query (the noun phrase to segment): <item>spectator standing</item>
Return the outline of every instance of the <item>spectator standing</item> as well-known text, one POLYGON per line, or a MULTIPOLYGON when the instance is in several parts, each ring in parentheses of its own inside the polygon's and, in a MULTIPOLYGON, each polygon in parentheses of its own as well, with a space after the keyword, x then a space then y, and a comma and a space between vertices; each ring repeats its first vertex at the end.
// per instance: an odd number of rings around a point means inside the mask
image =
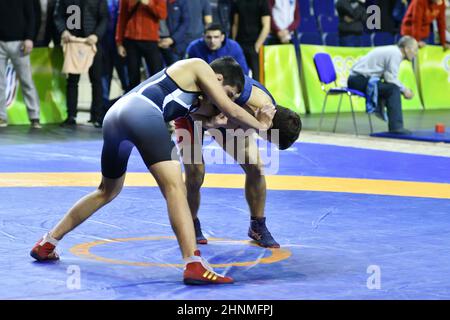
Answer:
POLYGON ((167 0, 167 13, 168 11, 167 20, 160 20, 160 40, 158 44, 166 66, 168 66, 180 60, 184 57, 188 44, 186 36, 190 24, 190 20, 187 0, 167 0))
POLYGON ((120 2, 116 36, 116 41, 118 49, 119 55, 126 58, 130 83, 129 89, 133 88, 140 84, 141 80, 140 65, 143 56, 145 60, 151 76, 163 69, 163 61, 158 47, 159 35, 159 20, 163 20, 167 18, 167 9, 166 0, 121 0, 120 2))
POLYGON ((286 44, 291 42, 296 39, 296 29, 298 28, 300 21, 300 14, 298 2, 294 0, 269 0, 269 5, 271 13, 271 36, 269 40, 271 44, 286 44))
POLYGON ((32 72, 30 60, 30 54, 33 49, 33 40, 36 33, 35 26, 35 14, 32 1, 22 0, 17 0, 13 1, 7 0, 0 0, 0 127, 4 127, 8 126, 6 104, 6 72, 7 62, 10 58, 18 77, 21 85, 26 106, 32 128, 40 128, 39 113, 40 110, 39 99, 32 77, 32 72))
POLYGON ((401 30, 401 34, 411 36, 417 40, 420 48, 424 47, 430 35, 431 30, 430 25, 436 18, 437 21, 440 40, 443 47, 447 49, 450 48, 450 45, 445 42, 446 20, 445 14, 446 6, 444 0, 412 0, 402 23, 401 30))
POLYGON ((217 5, 217 23, 219 23, 222 27, 227 37, 231 37, 231 31, 232 13, 234 4, 234 0, 218 0, 217 5))
POLYGON ((244 74, 248 74, 249 71, 243 51, 239 44, 234 40, 227 38, 222 28, 219 24, 212 24, 206 28, 203 38, 195 40, 189 44, 186 52, 187 58, 199 58, 209 63, 218 58, 229 56, 233 57, 239 64, 243 68, 244 74))
POLYGON ((55 26, 53 22, 53 14, 56 2, 56 0, 33 0, 33 3, 35 15, 35 28, 36 34, 34 43, 34 47, 48 47, 51 41, 53 40, 55 46, 60 46, 60 39, 56 32, 55 26))
POLYGON ((103 52, 108 54, 103 54, 102 84, 103 88, 103 100, 105 106, 110 106, 114 100, 110 101, 110 91, 114 68, 118 75, 121 85, 123 91, 126 92, 129 86, 128 73, 126 66, 126 61, 123 57, 119 56, 115 40, 116 30, 119 8, 119 0, 107 0, 109 17, 108 27, 104 37, 101 43, 103 47, 103 52))
POLYGON ((252 74, 253 79, 260 80, 259 59, 259 52, 270 32, 271 22, 270 10, 267 0, 247 0, 245 1, 237 1, 235 7, 233 18, 232 33, 232 38, 236 40, 241 46, 252 74))
POLYGON ((188 43, 194 40, 202 37, 205 27, 213 22, 212 15, 212 9, 209 0, 187 0, 189 12, 190 20, 188 31, 186 36, 188 43))
POLYGON ((366 22, 367 18, 366 9, 364 5, 365 1, 363 0, 338 0, 336 3, 336 7, 339 17, 339 23, 338 28, 340 45, 347 47, 361 47, 361 40, 366 22))
MULTIPOLYGON (((96 45, 97 50, 92 65, 89 70, 89 77, 92 88, 91 120, 94 126, 100 128, 102 124, 104 114, 102 81, 102 46, 98 44, 99 40, 103 38, 106 32, 108 24, 108 10, 106 0, 57 0, 54 13, 54 19, 56 28, 61 37, 63 43, 69 42, 71 36, 86 38, 89 45, 96 45), (76 28, 69 30, 67 22, 72 15, 72 11, 67 9, 72 6, 78 6, 81 10, 81 28, 76 28)), ((67 81, 67 103, 68 117, 62 125, 76 125, 76 121, 78 100, 78 85, 80 78, 80 74, 68 74, 67 81)))

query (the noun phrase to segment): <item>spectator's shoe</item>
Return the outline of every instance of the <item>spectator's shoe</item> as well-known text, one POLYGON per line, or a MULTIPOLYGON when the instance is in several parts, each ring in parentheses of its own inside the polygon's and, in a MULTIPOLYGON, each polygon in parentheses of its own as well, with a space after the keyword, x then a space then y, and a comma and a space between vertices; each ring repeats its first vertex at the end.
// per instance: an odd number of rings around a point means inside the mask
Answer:
POLYGON ((265 223, 266 217, 254 219, 252 218, 248 233, 249 237, 256 241, 256 243, 262 247, 269 248, 280 248, 280 246, 275 240, 267 228, 265 223))
POLYGON ((8 124, 7 120, 3 119, 0 119, 0 127, 7 127, 8 125, 8 124))
POLYGON ((196 238, 197 244, 207 244, 208 241, 207 240, 202 233, 201 226, 200 222, 198 218, 197 218, 193 220, 194 224, 196 238))
POLYGON ((76 122, 75 118, 72 117, 68 117, 61 125, 63 127, 76 126, 76 122))
POLYGON ((43 127, 40 124, 39 119, 31 119, 31 128, 36 129, 40 129, 43 127))
POLYGON ((411 131, 404 128, 400 128, 400 129, 389 130, 390 133, 401 135, 411 135, 412 133, 411 131))
POLYGON ((48 261, 59 260, 59 256, 55 249, 58 242, 57 240, 53 238, 47 233, 38 241, 32 249, 30 253, 31 256, 38 261, 42 262, 43 261, 48 261))
POLYGON ((196 250, 193 257, 186 259, 186 266, 185 264, 183 279, 184 277, 184 283, 188 285, 196 285, 219 284, 231 284, 235 281, 230 277, 224 276, 219 274, 215 272, 205 259, 200 256, 200 251, 196 250))
POLYGON ((102 123, 99 121, 94 121, 93 124, 94 127, 97 128, 102 128, 102 123))

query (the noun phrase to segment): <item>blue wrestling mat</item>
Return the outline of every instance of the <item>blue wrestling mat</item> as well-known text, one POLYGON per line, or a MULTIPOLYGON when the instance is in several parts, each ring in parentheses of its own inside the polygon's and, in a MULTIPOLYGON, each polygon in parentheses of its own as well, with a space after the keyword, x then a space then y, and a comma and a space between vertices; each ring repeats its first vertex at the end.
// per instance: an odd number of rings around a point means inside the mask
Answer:
POLYGON ((439 142, 450 143, 450 131, 448 130, 444 133, 437 133, 433 130, 422 130, 420 131, 414 131, 409 135, 394 134, 389 132, 385 132, 375 133, 371 134, 371 136, 376 137, 389 138, 400 139, 411 140, 431 142, 439 142))
MULTIPOLYGON (((29 255, 29 250, 40 237, 54 226, 78 199, 95 190, 99 178, 101 142, 100 135, 97 140, 0 145, 0 270, 0 299, 194 299, 255 299, 450 299, 450 218, 450 195, 449 158, 297 142, 291 149, 279 153, 278 173, 267 177, 268 184, 266 211, 268 228, 282 248, 269 250, 255 246, 248 238, 249 212, 245 197, 242 170, 235 164, 211 164, 206 167, 207 175, 199 215, 208 244, 200 247, 202 253, 218 271, 234 277, 235 285, 194 287, 183 285, 181 255, 168 219, 166 205, 158 188, 136 179, 150 176, 137 152, 133 152, 127 169, 135 184, 126 186, 120 195, 63 239, 58 247, 62 259, 55 263, 37 263, 29 255)), ((220 152, 216 145, 210 144, 205 153, 220 152)))

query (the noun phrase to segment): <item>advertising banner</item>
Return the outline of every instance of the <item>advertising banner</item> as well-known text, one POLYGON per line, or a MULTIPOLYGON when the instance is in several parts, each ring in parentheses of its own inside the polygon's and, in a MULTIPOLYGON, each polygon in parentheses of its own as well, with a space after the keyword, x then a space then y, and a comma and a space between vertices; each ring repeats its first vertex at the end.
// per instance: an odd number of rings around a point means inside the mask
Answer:
MULTIPOLYGON (((66 99, 65 95, 66 89, 66 82, 65 77, 61 72, 63 61, 63 54, 61 48, 34 48, 30 57, 32 68, 32 75, 40 100, 40 119, 42 124, 51 123, 61 123, 66 117, 66 99)), ((29 124, 29 120, 20 85, 16 73, 10 63, 7 69, 7 88, 6 92, 7 100, 7 112, 9 124, 14 124, 18 125, 25 124, 29 124)))
POLYGON ((289 108, 295 112, 304 114, 306 111, 302 93, 295 50, 294 45, 271 45, 264 47, 264 62, 265 84, 266 87, 274 97, 279 105, 289 108))

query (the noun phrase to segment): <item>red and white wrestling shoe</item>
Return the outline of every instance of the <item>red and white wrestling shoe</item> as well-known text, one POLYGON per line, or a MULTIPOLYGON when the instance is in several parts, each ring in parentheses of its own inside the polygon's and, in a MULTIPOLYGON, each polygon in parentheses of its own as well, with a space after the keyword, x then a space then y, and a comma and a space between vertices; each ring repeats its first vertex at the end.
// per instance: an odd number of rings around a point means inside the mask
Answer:
POLYGON ((200 256, 200 252, 201 251, 197 250, 194 252, 194 256, 185 259, 186 263, 184 271, 184 283, 190 285, 196 285, 219 284, 231 284, 235 281, 230 277, 224 276, 219 274, 215 272, 205 259, 200 256))
POLYGON ((58 260, 59 256, 55 250, 58 240, 51 237, 49 233, 46 233, 35 245, 31 250, 30 255, 35 259, 39 261, 47 261, 58 260))

